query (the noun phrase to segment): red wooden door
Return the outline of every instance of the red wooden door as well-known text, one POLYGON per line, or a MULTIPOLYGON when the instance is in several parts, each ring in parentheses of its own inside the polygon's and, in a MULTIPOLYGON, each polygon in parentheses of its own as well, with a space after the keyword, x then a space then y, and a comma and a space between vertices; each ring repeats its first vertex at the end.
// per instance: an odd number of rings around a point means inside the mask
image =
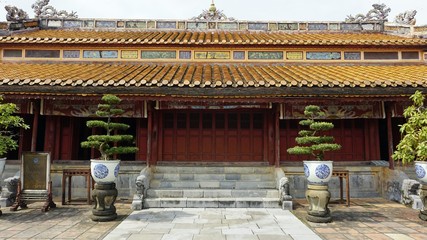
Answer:
POLYGON ((238 113, 206 111, 202 112, 184 112, 164 112, 162 115, 163 120, 162 153, 162 161, 194 161, 221 162, 252 161, 264 161, 263 157, 264 145, 264 129, 265 113, 238 113))

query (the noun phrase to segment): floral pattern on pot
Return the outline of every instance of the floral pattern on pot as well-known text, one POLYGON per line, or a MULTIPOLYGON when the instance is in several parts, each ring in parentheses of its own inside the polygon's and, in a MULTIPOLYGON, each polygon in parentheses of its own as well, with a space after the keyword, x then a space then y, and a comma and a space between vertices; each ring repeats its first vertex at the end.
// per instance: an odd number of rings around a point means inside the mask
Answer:
POLYGON ((307 179, 310 175, 310 171, 308 166, 306 165, 308 164, 304 164, 304 170, 305 176, 307 179))
POLYGON ((117 179, 119 171, 120 167, 120 165, 117 165, 114 170, 114 175, 117 179))
POLYGON ((98 179, 102 179, 106 178, 109 172, 108 167, 103 164, 99 164, 95 165, 94 169, 94 173, 95 177, 100 178, 98 179))
POLYGON ((322 165, 317 166, 315 171, 315 175, 319 178, 321 179, 325 179, 330 175, 331 171, 329 167, 325 164, 320 164, 322 165))
POLYGON ((423 167, 419 165, 415 165, 415 171, 418 178, 421 179, 425 177, 426 176, 426 172, 424 168, 423 167))

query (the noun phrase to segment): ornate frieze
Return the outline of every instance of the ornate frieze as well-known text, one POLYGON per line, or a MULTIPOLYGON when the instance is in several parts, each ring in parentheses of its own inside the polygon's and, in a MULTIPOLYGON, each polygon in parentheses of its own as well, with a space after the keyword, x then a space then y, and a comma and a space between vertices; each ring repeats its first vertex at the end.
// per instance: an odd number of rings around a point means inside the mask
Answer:
POLYGON ((387 21, 387 18, 391 10, 391 9, 384 4, 373 4, 372 7, 373 7, 366 15, 364 14, 358 14, 354 16, 350 15, 348 15, 345 21, 348 22, 364 22, 376 20, 385 21, 387 21))
POLYGON ((50 0, 38 0, 33 4, 32 5, 32 10, 33 8, 35 14, 35 18, 78 18, 77 13, 73 11, 69 13, 67 11, 63 10, 58 11, 53 7, 49 5, 48 5, 50 0))

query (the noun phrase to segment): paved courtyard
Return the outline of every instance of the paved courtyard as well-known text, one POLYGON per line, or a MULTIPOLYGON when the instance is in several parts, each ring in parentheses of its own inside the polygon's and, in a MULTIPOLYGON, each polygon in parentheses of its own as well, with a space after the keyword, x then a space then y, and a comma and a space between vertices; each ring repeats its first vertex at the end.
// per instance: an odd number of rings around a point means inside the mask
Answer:
POLYGON ((330 207, 333 215, 333 222, 326 224, 309 223, 305 221, 307 204, 304 199, 295 201, 295 209, 293 213, 276 209, 217 209, 213 208, 201 209, 148 209, 140 211, 130 211, 130 203, 117 203, 118 220, 108 222, 94 222, 90 220, 91 206, 87 205, 69 205, 61 206, 59 203, 57 208, 45 213, 39 211, 43 203, 31 203, 29 208, 15 212, 10 212, 8 208, 2 208, 3 214, 0 218, 0 239, 142 239, 146 240, 155 239, 189 239, 193 240, 204 239, 213 239, 217 240, 226 239, 271 239, 275 240, 286 239, 302 239, 306 240, 317 239, 369 239, 380 240, 384 239, 399 240, 427 239, 427 223, 418 218, 418 211, 380 198, 373 199, 352 199, 350 208, 340 204, 331 203, 330 207))

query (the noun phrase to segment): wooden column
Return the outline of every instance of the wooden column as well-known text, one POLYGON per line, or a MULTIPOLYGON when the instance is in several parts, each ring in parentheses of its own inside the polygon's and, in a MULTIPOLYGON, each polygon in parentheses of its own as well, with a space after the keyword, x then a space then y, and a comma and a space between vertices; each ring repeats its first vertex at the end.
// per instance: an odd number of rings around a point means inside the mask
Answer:
POLYGON ((392 158, 393 150, 393 140, 392 121, 392 110, 390 102, 385 105, 386 109, 386 113, 387 127, 388 145, 389 165, 389 169, 394 170, 394 162, 392 158))
POLYGON ((31 151, 34 152, 36 151, 37 143, 38 125, 39 118, 40 112, 39 103, 38 101, 34 101, 33 104, 33 115, 34 113, 33 119, 32 130, 31 147, 31 151))
POLYGON ((147 105, 147 122, 148 120, 147 127, 147 153, 146 162, 147 166, 150 166, 150 164, 152 157, 152 137, 153 131, 152 133, 153 128, 153 124, 152 123, 153 119, 152 118, 153 114, 152 113, 153 111, 152 106, 150 101, 147 105))
POLYGON ((280 105, 276 104, 275 107, 275 113, 274 117, 275 123, 275 166, 276 168, 280 167, 280 124, 279 120, 280 122, 279 116, 280 118, 280 110, 278 106, 280 105))

